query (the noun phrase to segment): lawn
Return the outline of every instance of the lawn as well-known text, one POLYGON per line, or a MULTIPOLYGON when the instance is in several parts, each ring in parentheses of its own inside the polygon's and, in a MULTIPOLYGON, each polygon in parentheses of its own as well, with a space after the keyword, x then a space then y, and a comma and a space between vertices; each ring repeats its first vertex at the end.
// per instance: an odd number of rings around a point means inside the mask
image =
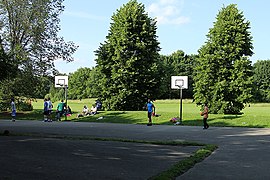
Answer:
MULTIPOLYGON (((208 122, 210 126, 242 127, 270 127, 270 116, 268 112, 270 108, 270 104, 259 103, 257 104, 250 104, 250 107, 246 107, 243 111, 243 115, 233 115, 211 114, 209 116, 208 122)), ((103 122, 118 123, 141 124, 147 124, 147 115, 146 111, 100 111, 97 115, 78 118, 76 117, 78 113, 80 113, 84 105, 86 105, 90 108, 95 101, 95 99, 84 99, 82 100, 69 100, 68 103, 74 113, 71 117, 67 117, 67 120, 71 121, 92 122, 103 122)), ((156 100, 154 103, 156 107, 156 113, 160 115, 159 117, 153 117, 153 123, 161 125, 174 125, 169 120, 174 117, 179 117, 179 100, 156 100)), ((196 104, 192 103, 191 100, 183 100, 183 125, 198 126, 203 126, 202 117, 199 115, 200 109, 196 104)), ((43 100, 38 100, 34 103, 33 101, 34 111, 30 112, 18 112, 17 119, 27 120, 42 120, 43 118, 42 112, 43 106, 43 100)), ((10 112, 2 112, 0 115, 0 119, 10 119, 10 112)), ((54 111, 57 106, 58 102, 54 102, 54 111)), ((66 118, 61 118, 64 120, 66 118)))

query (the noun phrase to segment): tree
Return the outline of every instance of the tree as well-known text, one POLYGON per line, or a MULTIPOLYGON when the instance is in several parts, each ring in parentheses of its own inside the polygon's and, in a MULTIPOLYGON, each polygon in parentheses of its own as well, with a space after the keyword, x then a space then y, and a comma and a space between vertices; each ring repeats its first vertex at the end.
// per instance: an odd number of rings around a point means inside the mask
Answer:
POLYGON ((162 79, 160 87, 161 93, 160 98, 166 99, 167 98, 179 98, 179 91, 173 90, 171 88, 171 76, 188 76, 189 80, 188 90, 184 90, 183 97, 186 98, 193 98, 193 68, 195 61, 196 56, 194 55, 189 55, 185 54, 182 50, 178 50, 170 55, 164 56, 166 55, 161 55, 160 58, 161 63, 159 67, 160 71, 159 75, 162 75, 162 79))
POLYGON ((252 70, 251 61, 247 58, 253 54, 252 37, 250 31, 250 22, 245 20, 243 13, 238 10, 235 4, 232 4, 226 7, 223 7, 216 17, 216 21, 213 28, 211 28, 207 36, 207 42, 199 50, 199 58, 198 58, 195 66, 194 87, 194 96, 196 104, 201 104, 208 102, 211 113, 239 113, 244 108, 244 104, 250 101, 252 96, 251 94, 252 88, 252 70))
POLYGON ((270 60, 260 60, 253 64, 254 80, 254 88, 255 86, 254 93, 254 100, 257 102, 270 102, 270 85, 269 87, 270 81, 270 60))
POLYGON ((98 70, 105 76, 102 79, 102 87, 101 96, 106 108, 114 110, 137 110, 141 109, 148 98, 155 98, 158 91, 159 81, 159 77, 157 69, 158 53, 160 49, 156 34, 156 21, 148 16, 143 5, 135 0, 130 0, 127 4, 123 5, 117 12, 113 14, 110 29, 105 41, 96 52, 97 57, 96 61, 98 70))
MULTIPOLYGON (((27 80, 35 79, 50 74, 54 72, 54 61, 60 59, 68 62, 73 60, 72 54, 76 51, 77 47, 73 42, 65 42, 63 38, 57 35, 60 29, 60 25, 59 14, 64 11, 63 0, 45 0, 41 1, 31 0, 2 0, 0 3, 0 49, 2 61, 6 62, 1 68, 6 68, 16 72, 8 74, 8 80, 11 81, 23 81, 22 77, 26 75, 29 77, 27 80)), ((29 84, 33 81, 28 81, 27 84, 31 87, 35 87, 37 83, 29 84)), ((21 95, 29 93, 21 91, 21 95)))
POLYGON ((78 99, 89 98, 90 96, 90 89, 92 88, 90 85, 89 87, 87 82, 90 77, 91 73, 91 69, 89 68, 80 68, 73 73, 69 75, 69 84, 68 95, 70 99, 78 99))

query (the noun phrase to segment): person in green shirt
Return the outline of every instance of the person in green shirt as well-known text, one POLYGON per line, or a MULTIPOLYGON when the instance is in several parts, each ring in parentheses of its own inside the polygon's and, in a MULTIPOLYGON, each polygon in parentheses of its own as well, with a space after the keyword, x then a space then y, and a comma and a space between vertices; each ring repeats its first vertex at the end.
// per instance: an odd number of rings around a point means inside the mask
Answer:
POLYGON ((57 106, 56 113, 57 111, 57 120, 60 121, 61 120, 61 116, 64 114, 65 108, 65 104, 63 100, 61 100, 61 101, 57 106))

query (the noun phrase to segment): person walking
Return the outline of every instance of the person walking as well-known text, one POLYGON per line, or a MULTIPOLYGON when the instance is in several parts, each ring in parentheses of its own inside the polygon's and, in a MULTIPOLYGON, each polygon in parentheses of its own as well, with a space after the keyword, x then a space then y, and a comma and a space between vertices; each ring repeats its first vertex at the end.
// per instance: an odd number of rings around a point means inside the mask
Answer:
POLYGON ((12 122, 15 122, 16 116, 16 108, 14 98, 11 98, 11 110, 12 122))
POLYGON ((58 105, 56 110, 57 114, 57 120, 60 121, 61 121, 61 117, 64 113, 65 109, 66 104, 65 106, 64 100, 61 100, 61 101, 58 105))
POLYGON ((46 98, 44 100, 44 113, 43 111, 44 117, 44 122, 48 122, 48 118, 49 112, 48 102, 46 98))
POLYGON ((48 122, 52 122, 52 118, 51 117, 53 105, 50 99, 50 96, 47 100, 48 110, 48 122))
POLYGON ((148 122, 147 126, 152 126, 152 114, 155 113, 155 107, 153 103, 152 103, 150 99, 148 99, 148 101, 146 105, 146 106, 148 113, 147 114, 148 118, 148 122))
POLYGON ((204 104, 204 109, 202 113, 203 118, 204 128, 202 129, 208 129, 209 127, 208 122, 207 124, 208 114, 209 111, 207 103, 204 104))

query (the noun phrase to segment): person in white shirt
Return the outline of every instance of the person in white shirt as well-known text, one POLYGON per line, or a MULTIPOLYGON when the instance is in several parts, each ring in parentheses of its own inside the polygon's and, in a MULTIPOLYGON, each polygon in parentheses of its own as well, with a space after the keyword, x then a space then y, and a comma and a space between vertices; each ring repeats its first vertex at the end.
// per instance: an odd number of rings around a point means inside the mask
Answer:
POLYGON ((11 101, 11 111, 12 121, 15 122, 16 114, 16 108, 14 100, 14 98, 12 98, 11 101))

